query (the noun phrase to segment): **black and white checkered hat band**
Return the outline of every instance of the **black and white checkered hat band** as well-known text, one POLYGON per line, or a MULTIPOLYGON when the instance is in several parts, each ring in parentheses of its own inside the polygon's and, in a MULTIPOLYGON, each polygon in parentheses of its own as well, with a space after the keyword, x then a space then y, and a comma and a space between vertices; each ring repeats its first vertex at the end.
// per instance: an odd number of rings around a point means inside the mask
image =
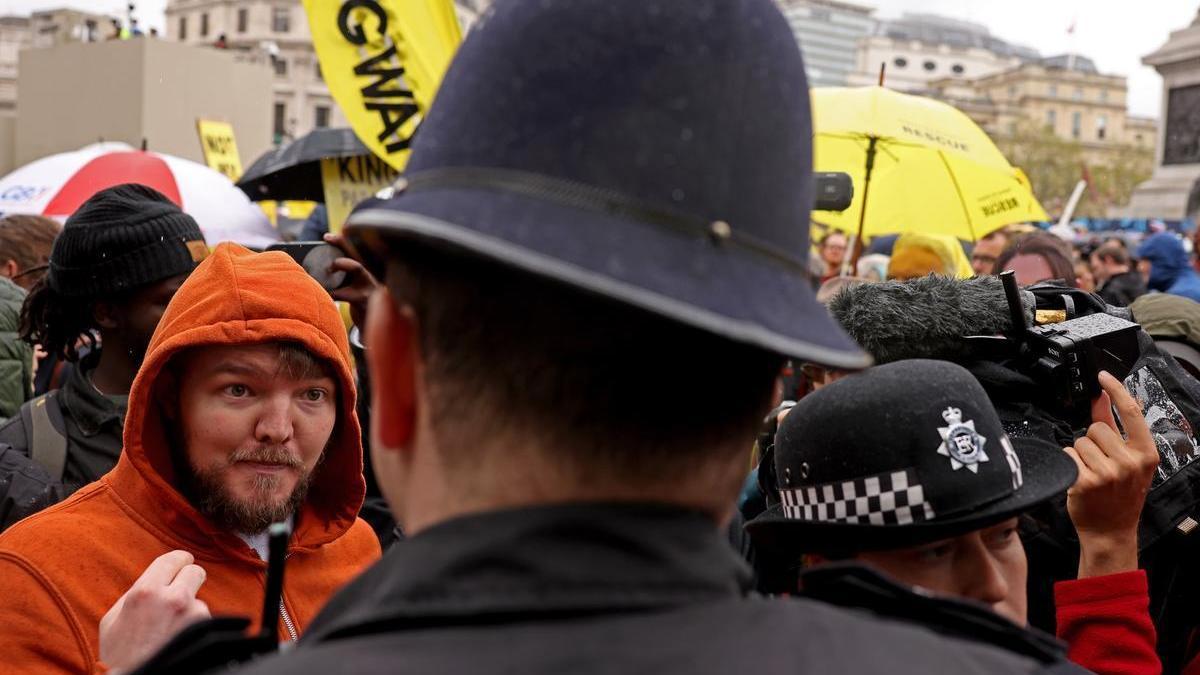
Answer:
POLYGON ((787 519, 808 521, 879 525, 903 525, 931 520, 934 516, 934 508, 925 500, 924 489, 916 480, 911 470, 902 470, 841 482, 783 490, 780 491, 783 514, 787 519))

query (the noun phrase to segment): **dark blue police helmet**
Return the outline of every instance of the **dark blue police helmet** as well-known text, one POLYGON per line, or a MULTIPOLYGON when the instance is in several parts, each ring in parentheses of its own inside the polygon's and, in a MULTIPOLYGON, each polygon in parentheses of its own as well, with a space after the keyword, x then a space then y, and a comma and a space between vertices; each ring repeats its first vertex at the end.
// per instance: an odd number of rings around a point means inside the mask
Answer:
POLYGON ((482 18, 461 47, 414 142, 409 164, 392 197, 359 209, 349 220, 348 234, 359 250, 380 250, 386 237, 411 237, 475 254, 649 311, 732 340, 834 367, 859 368, 870 361, 815 300, 807 270, 813 173, 810 101, 801 55, 786 20, 770 0, 499 0, 482 18))

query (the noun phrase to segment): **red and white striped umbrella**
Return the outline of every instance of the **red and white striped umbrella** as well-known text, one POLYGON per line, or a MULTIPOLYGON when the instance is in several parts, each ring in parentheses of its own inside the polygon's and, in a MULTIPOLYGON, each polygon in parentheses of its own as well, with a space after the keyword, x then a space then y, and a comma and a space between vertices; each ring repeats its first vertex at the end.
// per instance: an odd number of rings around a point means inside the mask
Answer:
POLYGON ((254 248, 264 248, 280 238, 261 209, 256 205, 224 175, 201 164, 168 155, 137 150, 123 143, 97 143, 76 151, 49 156, 26 165, 0 179, 0 214, 37 214, 64 220, 97 191, 123 183, 139 183, 154 188, 176 203, 196 220, 211 247, 222 241, 233 241, 254 248))

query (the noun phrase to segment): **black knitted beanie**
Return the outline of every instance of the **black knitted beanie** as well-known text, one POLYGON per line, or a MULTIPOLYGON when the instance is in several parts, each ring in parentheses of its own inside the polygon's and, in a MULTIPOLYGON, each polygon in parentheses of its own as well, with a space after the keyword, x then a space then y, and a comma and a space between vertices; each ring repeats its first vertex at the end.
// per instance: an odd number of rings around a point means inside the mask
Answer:
POLYGON ((121 184, 96 193, 68 218, 51 251, 47 281, 51 289, 65 297, 104 297, 120 293, 191 271, 207 254, 207 246, 196 222, 166 197, 152 188, 136 184, 121 184))

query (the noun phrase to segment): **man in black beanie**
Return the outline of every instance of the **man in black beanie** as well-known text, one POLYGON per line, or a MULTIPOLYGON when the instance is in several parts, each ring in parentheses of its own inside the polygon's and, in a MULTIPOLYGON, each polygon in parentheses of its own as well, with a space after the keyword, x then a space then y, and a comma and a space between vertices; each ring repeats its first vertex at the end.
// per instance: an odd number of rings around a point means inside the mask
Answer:
POLYGON ((0 441, 11 448, 0 447, 0 466, 9 468, 0 478, 0 530, 62 499, 111 470, 122 448, 122 431, 127 395, 161 314, 187 276, 209 251, 196 221, 163 195, 147 186, 126 183, 96 193, 68 219, 51 252, 47 275, 30 291, 21 313, 21 337, 68 363, 60 388, 25 404, 19 413, 0 428, 0 441))

